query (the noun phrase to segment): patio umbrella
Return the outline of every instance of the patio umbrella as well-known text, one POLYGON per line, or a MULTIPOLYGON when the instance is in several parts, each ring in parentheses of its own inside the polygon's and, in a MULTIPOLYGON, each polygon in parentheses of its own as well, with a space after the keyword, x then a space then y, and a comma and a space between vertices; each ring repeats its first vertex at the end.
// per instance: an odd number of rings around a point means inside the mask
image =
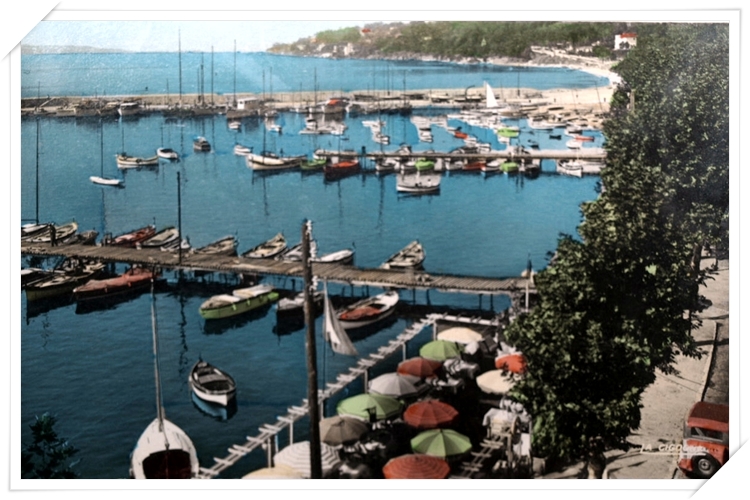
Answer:
POLYGON ((381 375, 373 379, 369 384, 369 389, 371 392, 396 398, 412 396, 418 393, 418 389, 411 380, 415 379, 411 376, 403 376, 395 372, 381 375))
POLYGON ((452 456, 461 455, 471 450, 472 446, 470 439, 466 436, 451 429, 431 429, 421 433, 411 440, 411 444, 413 452, 444 458, 452 456))
POLYGON ((448 463, 441 458, 433 456, 420 454, 407 454, 389 460, 383 468, 383 474, 386 479, 445 479, 450 472, 450 467, 448 463))
MULTIPOLYGON (((292 468, 301 474, 303 478, 310 478, 311 473, 310 466, 310 441, 302 441, 290 445, 279 451, 274 457, 274 462, 276 466, 287 466, 292 468)), ((321 442, 321 467, 324 475, 340 465, 341 461, 335 448, 321 442)))
POLYGON ((286 465, 278 465, 275 467, 267 467, 253 471, 242 477, 242 479, 303 479, 303 474, 293 468, 286 465))
POLYGON ((358 419, 351 417, 337 415, 332 417, 326 418, 320 421, 320 439, 325 443, 332 446, 337 446, 354 442, 360 439, 369 429, 367 424, 358 419))
POLYGON ((514 384, 514 380, 503 370, 491 370, 479 375, 476 379, 477 385, 483 392, 493 394, 504 394, 510 391, 514 384))
POLYGON ((453 406, 438 400, 428 399, 411 404, 406 410, 403 417, 405 422, 413 427, 420 429, 431 429, 450 425, 454 422, 459 413, 453 406))
POLYGON ((506 370, 517 374, 521 374, 525 372, 527 368, 525 357, 520 353, 515 353, 513 354, 502 355, 496 358, 495 362, 495 366, 497 369, 506 370))
POLYGON ((404 375, 410 375, 422 378, 426 378, 436 376, 442 368, 442 362, 438 360, 434 360, 421 357, 414 357, 401 362, 398 366, 397 373, 404 375))
POLYGON ((455 327, 453 328, 449 328, 437 334, 437 339, 449 341, 464 344, 468 344, 472 342, 480 342, 483 338, 481 334, 469 328, 463 327, 455 327))
POLYGON ((443 340, 434 340, 423 345, 419 352, 422 357, 433 360, 442 361, 460 355, 463 349, 459 345, 454 342, 443 340))
POLYGON ((357 417, 366 420, 370 420, 371 414, 375 420, 381 420, 395 416, 401 412, 402 406, 401 402, 390 396, 381 395, 376 393, 369 393, 367 394, 361 394, 347 398, 339 402, 337 406, 337 414, 342 416, 347 415, 357 417))

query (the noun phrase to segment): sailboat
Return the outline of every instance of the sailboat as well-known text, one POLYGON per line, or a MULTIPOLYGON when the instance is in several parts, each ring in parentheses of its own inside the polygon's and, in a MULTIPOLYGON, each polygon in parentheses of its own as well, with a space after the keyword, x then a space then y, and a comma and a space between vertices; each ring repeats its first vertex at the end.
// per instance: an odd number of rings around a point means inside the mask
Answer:
POLYGON ((122 180, 120 179, 109 177, 105 177, 103 171, 104 164, 103 155, 103 131, 102 122, 100 119, 100 176, 91 176, 90 181, 96 184, 102 185, 117 186, 122 186, 122 180))
POLYGON ((161 386, 159 373, 158 340, 156 321, 154 286, 152 281, 151 293, 152 297, 151 312, 157 411, 157 416, 148 426, 138 440, 131 454, 130 477, 136 479, 191 479, 197 477, 200 466, 195 447, 188 435, 178 426, 166 419, 161 399, 161 386))
POLYGON ((327 284, 324 283, 324 338, 331 346, 334 352, 345 355, 357 356, 358 352, 352 343, 345 331, 332 307, 327 290, 327 284))

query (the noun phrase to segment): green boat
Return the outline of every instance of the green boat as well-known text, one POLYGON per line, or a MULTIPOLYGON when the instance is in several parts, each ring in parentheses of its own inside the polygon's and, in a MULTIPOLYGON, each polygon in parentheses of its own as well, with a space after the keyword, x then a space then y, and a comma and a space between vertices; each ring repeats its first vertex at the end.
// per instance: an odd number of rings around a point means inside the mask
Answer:
POLYGON ((434 168, 435 162, 432 160, 424 158, 421 158, 415 162, 415 167, 417 171, 421 171, 430 170, 434 168))
POLYGON ((501 169, 506 173, 514 173, 518 172, 519 168, 519 166, 516 162, 506 161, 508 162, 505 162, 501 165, 501 169))
POLYGON ((514 138, 519 136, 520 132, 518 127, 502 127, 496 130, 499 137, 514 138))
POLYGON ((326 164, 327 160, 324 158, 317 158, 319 159, 306 160, 302 162, 300 168, 303 170, 321 170, 326 164))
POLYGON ((279 300, 279 294, 269 285, 258 285, 253 287, 235 290, 231 294, 223 294, 214 296, 205 301, 200 307, 199 312, 204 319, 221 319, 231 317, 248 312, 279 300))

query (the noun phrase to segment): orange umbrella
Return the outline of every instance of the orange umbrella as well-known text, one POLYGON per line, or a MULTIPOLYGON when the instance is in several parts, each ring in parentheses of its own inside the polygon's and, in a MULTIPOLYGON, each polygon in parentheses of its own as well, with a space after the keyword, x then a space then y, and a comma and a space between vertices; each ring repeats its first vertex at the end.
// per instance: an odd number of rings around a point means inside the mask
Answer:
POLYGON ((452 406, 446 403, 436 400, 431 399, 416 402, 410 405, 405 411, 403 417, 404 421, 413 427, 420 429, 429 429, 441 427, 452 424, 458 416, 458 411, 452 406))
POLYGON ((402 375, 410 375, 422 378, 428 378, 436 375, 443 365, 441 361, 433 360, 421 357, 413 357, 402 362, 398 365, 397 372, 402 375))
POLYGON ((495 367, 498 369, 504 370, 519 374, 524 373, 526 370, 527 366, 525 358, 521 353, 514 353, 512 354, 503 355, 495 359, 495 367))
POLYGON ((383 473, 386 479, 445 479, 450 472, 450 467, 444 459, 434 456, 419 454, 407 454, 389 460, 383 468, 383 473))

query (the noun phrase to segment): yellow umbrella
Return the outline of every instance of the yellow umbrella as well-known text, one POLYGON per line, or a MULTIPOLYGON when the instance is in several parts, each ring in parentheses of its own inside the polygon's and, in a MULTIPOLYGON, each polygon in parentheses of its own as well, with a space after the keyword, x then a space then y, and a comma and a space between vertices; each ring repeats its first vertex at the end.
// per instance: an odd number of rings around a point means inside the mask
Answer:
POLYGON ((242 477, 242 479, 302 479, 303 475, 292 467, 282 464, 280 464, 274 467, 268 467, 256 470, 249 473, 242 477))
POLYGON ((469 328, 463 327, 454 327, 442 331, 437 335, 437 339, 442 340, 450 341, 462 344, 468 344, 472 342, 477 342, 482 340, 483 336, 479 333, 469 328))

